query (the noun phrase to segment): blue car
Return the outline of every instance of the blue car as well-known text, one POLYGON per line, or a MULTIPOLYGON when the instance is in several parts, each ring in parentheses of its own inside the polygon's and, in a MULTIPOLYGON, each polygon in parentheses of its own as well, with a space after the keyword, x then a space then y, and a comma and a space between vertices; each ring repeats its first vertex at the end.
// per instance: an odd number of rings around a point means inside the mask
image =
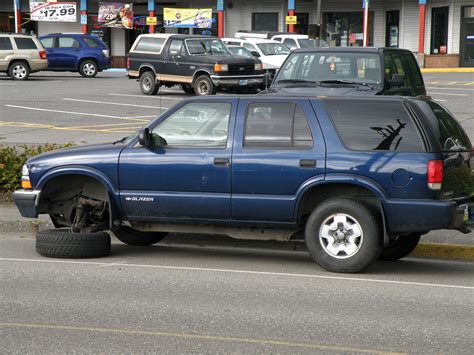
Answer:
POLYGON ((394 97, 343 98, 275 97, 265 95, 245 98, 219 96, 184 101, 151 122, 136 134, 113 143, 72 148, 44 154, 31 158, 23 168, 22 190, 15 191, 13 197, 22 215, 26 218, 48 213, 57 229, 38 232, 36 242, 37 252, 48 257, 98 257, 110 253, 110 235, 103 231, 111 230, 120 241, 130 245, 149 245, 160 242, 169 232, 225 234, 235 238, 288 241, 304 237, 309 252, 322 267, 335 272, 360 272, 378 259, 397 260, 413 251, 423 234, 435 229, 456 229, 468 234, 474 222, 474 151, 467 135, 451 114, 440 104, 426 99, 394 97))
POLYGON ((90 78, 95 77, 99 71, 105 70, 111 67, 110 51, 106 44, 97 37, 92 35, 78 34, 68 34, 57 33, 38 37, 45 48, 47 52, 49 64, 48 70, 55 71, 66 71, 79 72, 83 77, 90 78))

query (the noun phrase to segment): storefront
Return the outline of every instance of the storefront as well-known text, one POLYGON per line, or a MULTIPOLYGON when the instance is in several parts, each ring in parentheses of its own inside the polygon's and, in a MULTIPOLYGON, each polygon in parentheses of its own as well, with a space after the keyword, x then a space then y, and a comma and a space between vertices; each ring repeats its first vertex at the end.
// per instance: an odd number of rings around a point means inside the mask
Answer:
MULTIPOLYGON (((232 36, 239 30, 254 30, 285 31, 291 28, 285 24, 285 17, 289 14, 297 15, 297 23, 291 26, 294 32, 306 34, 310 24, 320 24, 320 36, 333 46, 362 46, 366 32, 368 45, 407 48, 418 54, 422 63, 427 67, 443 67, 474 66, 474 0, 368 0, 367 23, 367 30, 364 31, 365 18, 362 0, 181 0, 173 1, 133 0, 76 0, 78 11, 87 17, 87 25, 81 25, 80 15, 76 23, 54 22, 29 22, 29 9, 27 0, 17 0, 21 6, 21 30, 42 35, 53 32, 88 32, 100 36, 110 47, 115 66, 124 66, 126 55, 135 38, 142 33, 155 32, 202 33, 203 30, 191 29, 163 28, 163 7, 180 8, 212 8, 213 12, 212 28, 206 34, 232 36), (97 23, 97 15, 100 2, 113 2, 132 3, 136 19, 133 29, 106 28, 97 23), (146 16, 157 16, 158 25, 152 28, 145 23, 146 16)), ((0 3, 0 31, 14 31, 13 0, 5 0, 0 3)))

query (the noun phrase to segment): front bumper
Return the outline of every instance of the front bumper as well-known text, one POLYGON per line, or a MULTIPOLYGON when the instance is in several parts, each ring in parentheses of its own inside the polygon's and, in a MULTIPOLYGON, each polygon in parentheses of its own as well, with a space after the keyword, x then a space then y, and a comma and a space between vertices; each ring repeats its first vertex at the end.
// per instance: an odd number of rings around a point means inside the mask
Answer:
POLYGON ((388 232, 391 234, 409 233, 442 229, 453 229, 458 230, 464 233, 469 233, 474 227, 474 201, 471 200, 466 202, 458 203, 454 201, 413 200, 404 200, 388 199, 382 201, 388 232))
POLYGON ((38 218, 37 208, 40 191, 36 190, 30 191, 32 190, 16 190, 13 194, 13 199, 22 216, 29 218, 38 218))
POLYGON ((263 75, 239 76, 225 76, 211 75, 211 79, 214 85, 221 87, 247 87, 258 86, 262 85, 264 79, 263 75))

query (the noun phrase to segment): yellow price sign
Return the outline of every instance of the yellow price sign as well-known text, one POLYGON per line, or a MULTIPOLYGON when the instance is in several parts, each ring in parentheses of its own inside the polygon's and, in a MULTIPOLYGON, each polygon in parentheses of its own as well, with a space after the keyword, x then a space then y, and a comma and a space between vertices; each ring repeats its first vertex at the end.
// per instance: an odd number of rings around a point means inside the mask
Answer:
POLYGON ((286 24, 289 25, 293 25, 297 24, 297 16, 286 16, 286 24))
POLYGON ((146 17, 146 25, 156 25, 157 23, 157 18, 155 17, 146 17))

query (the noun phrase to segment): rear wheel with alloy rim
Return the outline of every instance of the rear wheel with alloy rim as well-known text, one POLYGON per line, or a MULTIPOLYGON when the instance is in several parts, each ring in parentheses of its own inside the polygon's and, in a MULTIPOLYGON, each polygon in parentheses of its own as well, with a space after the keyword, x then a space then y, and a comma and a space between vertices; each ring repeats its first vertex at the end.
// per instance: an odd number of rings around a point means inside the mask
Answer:
POLYGON ((390 240, 388 246, 384 247, 381 254, 379 258, 381 260, 391 261, 395 261, 405 257, 409 255, 417 246, 419 242, 421 237, 421 233, 414 233, 409 235, 403 236, 397 236, 391 239, 390 240))
POLYGON ((153 72, 149 71, 147 71, 140 76, 140 88, 143 94, 148 95, 156 95, 159 89, 159 86, 156 80, 156 78, 153 72))
POLYGON ((194 92, 196 96, 202 96, 215 95, 217 90, 215 86, 209 76, 205 75, 201 75, 195 80, 194 85, 194 92))
POLYGON ((80 74, 84 77, 88 78, 92 78, 96 76, 98 72, 98 67, 96 63, 94 61, 90 60, 86 60, 81 63, 79 69, 80 74))
POLYGON ((30 68, 29 67, 26 63, 22 62, 16 62, 12 63, 9 69, 9 76, 14 80, 26 80, 29 76, 30 72, 30 68))
POLYGON ((356 273, 362 271, 376 261, 382 249, 380 220, 366 205, 347 198, 334 198, 324 202, 314 209, 307 221, 305 232, 306 243, 310 253, 318 264, 329 271, 336 272, 356 273))

